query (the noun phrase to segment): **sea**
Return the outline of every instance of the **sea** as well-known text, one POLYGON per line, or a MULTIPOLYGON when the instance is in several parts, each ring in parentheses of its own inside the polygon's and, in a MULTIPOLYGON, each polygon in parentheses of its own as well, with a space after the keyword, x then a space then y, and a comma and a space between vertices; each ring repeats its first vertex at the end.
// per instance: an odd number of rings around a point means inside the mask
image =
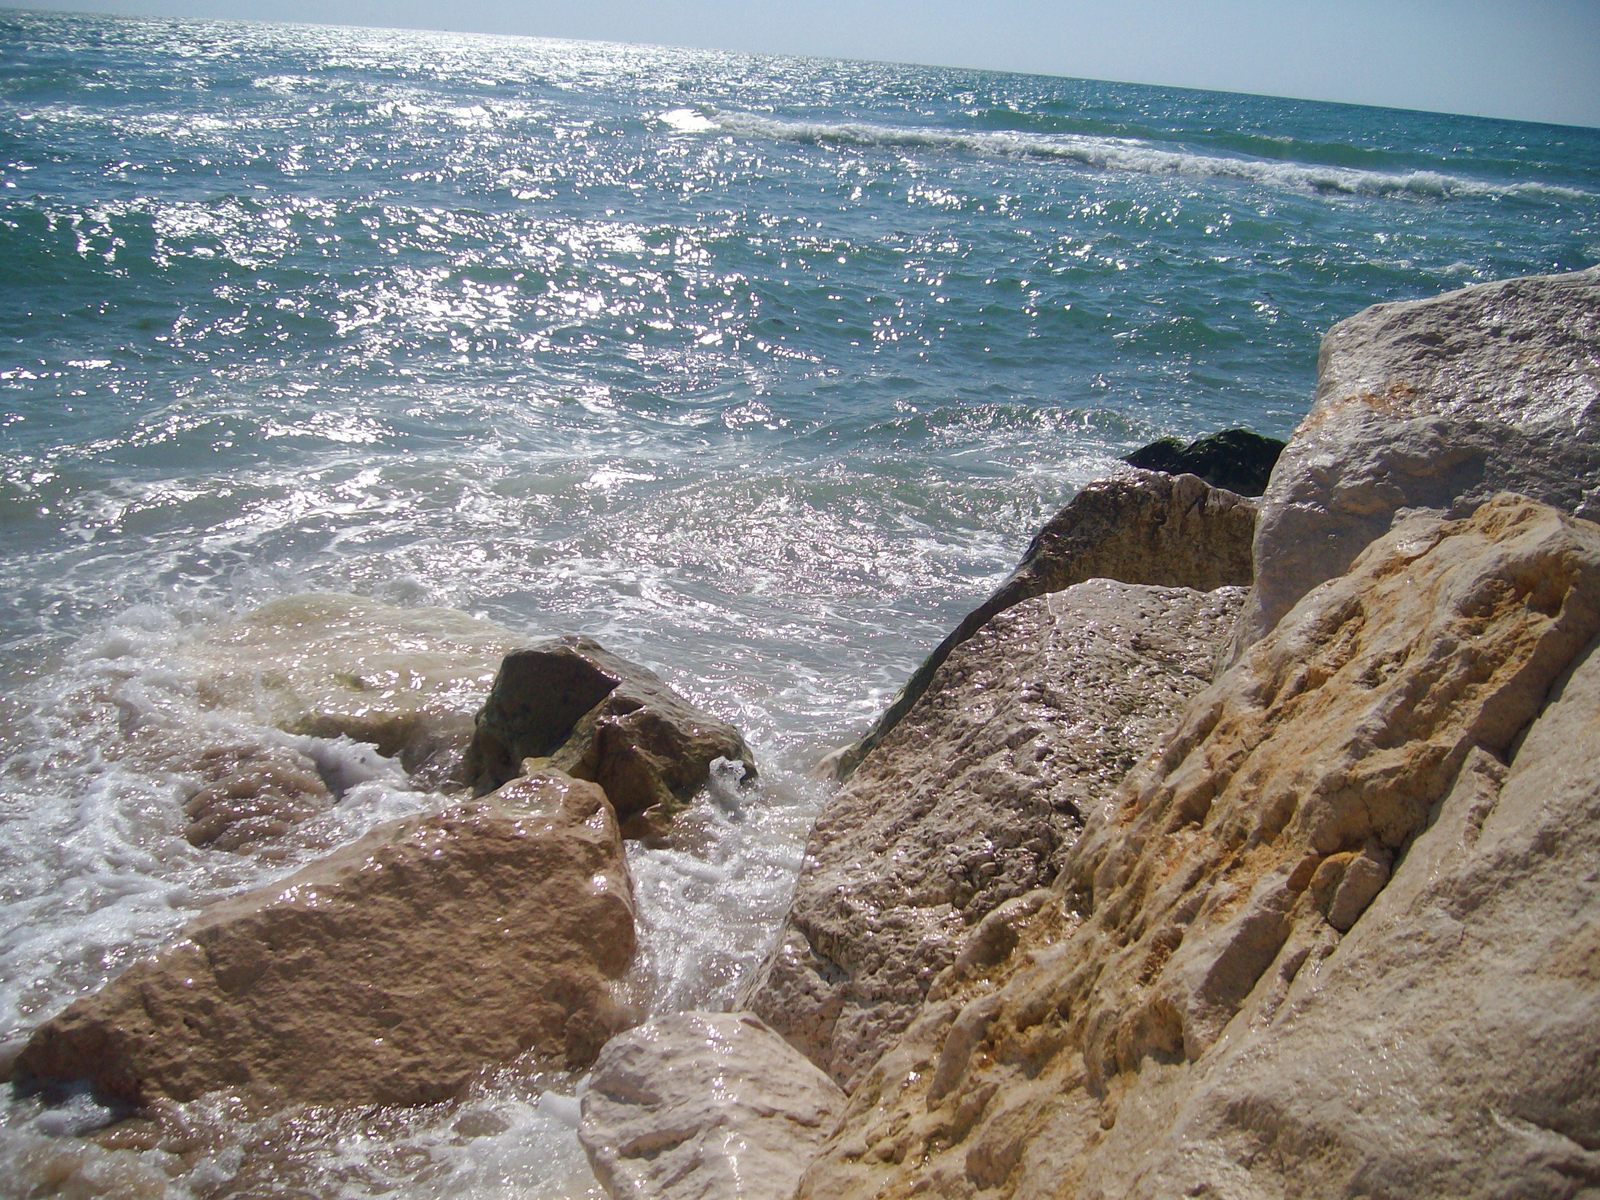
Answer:
MULTIPOLYGON (((1141 443, 1241 426, 1284 438, 1310 406, 1321 334, 1367 305, 1600 262, 1600 130, 975 70, 463 34, 0 12, 0 1050, 12 1054, 35 1025, 167 942, 211 900, 268 882, 380 822, 439 802, 366 747, 329 741, 318 761, 344 763, 348 785, 317 846, 288 839, 259 856, 190 846, 181 807, 197 776, 124 750, 134 730, 160 737, 222 720, 174 663, 180 651, 265 602, 325 591, 478 615, 528 638, 588 633, 744 730, 762 767, 760 786, 697 804, 669 845, 630 848, 652 1010, 727 1006, 774 936, 826 787, 812 768, 862 732, 922 657, 1015 563, 1038 524, 1141 443)), ((593 1197, 600 1194, 575 1135, 583 1079, 515 1065, 486 1072, 456 1104, 417 1109, 263 1111, 203 1100, 168 1113, 168 1133, 117 1125, 89 1095, 0 1101, 0 1194, 89 1196, 593 1197)), ((241 710, 225 718, 234 740, 282 737, 241 710)))

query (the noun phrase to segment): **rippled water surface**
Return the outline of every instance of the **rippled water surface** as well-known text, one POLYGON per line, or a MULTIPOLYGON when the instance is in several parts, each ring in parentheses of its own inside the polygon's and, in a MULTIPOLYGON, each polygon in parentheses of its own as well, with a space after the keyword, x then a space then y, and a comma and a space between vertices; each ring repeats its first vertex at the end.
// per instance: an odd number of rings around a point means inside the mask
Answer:
MULTIPOLYGON (((584 631, 744 728, 765 768, 762 789, 701 804, 672 847, 634 854, 654 1007, 724 1004, 776 927, 820 793, 804 768, 861 729, 923 654, 1016 558, 1036 525, 1118 455, 1153 437, 1242 425, 1285 436, 1309 403, 1319 333, 1360 307, 1509 275, 1580 268, 1600 260, 1600 134, 1592 131, 1038 77, 565 42, 301 27, 0 14, 0 1037, 8 1042, 169 937, 206 901, 283 873, 316 851, 292 840, 263 858, 198 850, 183 840, 180 802, 194 779, 127 748, 151 732, 273 742, 250 714, 206 711, 173 654, 263 601, 312 590, 458 608, 533 636, 584 631)), ((82 1142, 67 1135, 102 1116, 86 1099, 60 1110, 12 1102, 0 1119, 0 1157, 20 1165, 10 1187, 176 1196, 259 1194, 269 1176, 316 1194, 570 1196, 594 1189, 572 1133, 575 1081, 514 1069, 488 1075, 461 1106, 407 1113, 259 1115, 193 1105, 188 1143, 82 1142)), ((430 803, 395 766, 351 744, 326 745, 352 784, 317 835, 325 845, 430 803)))

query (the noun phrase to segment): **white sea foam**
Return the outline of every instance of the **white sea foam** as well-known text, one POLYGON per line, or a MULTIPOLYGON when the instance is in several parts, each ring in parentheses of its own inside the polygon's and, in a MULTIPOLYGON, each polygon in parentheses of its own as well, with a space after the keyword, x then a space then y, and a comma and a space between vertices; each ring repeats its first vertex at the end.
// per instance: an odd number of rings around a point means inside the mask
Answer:
POLYGON ((1487 197, 1518 195, 1566 200, 1592 199, 1588 192, 1537 182, 1500 183, 1426 170, 1392 173, 1322 165, 1212 155, 1162 148, 1142 141, 1067 134, 925 128, 846 122, 803 122, 741 113, 715 112, 708 115, 684 108, 661 118, 684 132, 721 131, 737 135, 821 144, 951 151, 982 156, 1054 159, 1092 169, 1142 174, 1225 179, 1302 191, 1367 196, 1426 198, 1487 197))
POLYGON ((678 132, 691 133, 707 132, 717 128, 717 124, 711 119, 697 110, 689 108, 679 108, 660 114, 661 121, 678 132))

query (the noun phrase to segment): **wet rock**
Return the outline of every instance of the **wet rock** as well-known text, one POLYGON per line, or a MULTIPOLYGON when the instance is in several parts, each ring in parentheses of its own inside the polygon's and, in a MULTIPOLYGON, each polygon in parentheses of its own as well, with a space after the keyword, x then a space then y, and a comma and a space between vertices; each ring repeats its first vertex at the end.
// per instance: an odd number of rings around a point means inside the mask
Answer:
POLYGON ((1257 582, 1239 634, 1241 646, 1262 637, 1308 590, 1343 573, 1366 545, 1389 529, 1396 516, 1420 510, 1451 517, 1465 516, 1496 491, 1516 491, 1587 519, 1600 519, 1600 267, 1583 272, 1485 285, 1414 303, 1378 305, 1333 327, 1322 344, 1316 401, 1281 458, 1265 497, 1255 549, 1257 582))
POLYGON ((832 1129, 846 1098, 833 1082, 751 1014, 687 1012, 660 1018, 614 1038, 600 1054, 584 1095, 580 1136, 598 1178, 612 1197, 647 1196, 662 1200, 789 1200, 805 1167, 832 1129))
POLYGON ((1174 438, 1165 438, 1149 444, 1124 457, 1122 461, 1137 468, 1171 474, 1193 474, 1213 486, 1247 496, 1259 496, 1265 491, 1274 465, 1285 446, 1285 442, 1243 429, 1234 429, 1204 436, 1186 445, 1174 438))
POLYGON ((836 795, 815 824, 783 934, 743 1002, 848 1088, 911 1020, 938 972, 951 963, 969 931, 994 909, 1052 881, 1088 807, 1110 792, 1186 702, 1206 685, 1243 593, 1236 588, 1210 592, 1129 585, 1098 579, 1016 605, 953 651, 919 701, 836 795))
POLYGON ((848 776, 914 705, 950 653, 1000 613, 1028 599, 1095 578, 1204 591, 1252 582, 1251 544, 1255 528, 1255 503, 1231 492, 1213 488, 1191 475, 1169 475, 1129 469, 1087 486, 1038 532, 1017 568, 986 602, 967 615, 915 672, 866 737, 839 756, 835 765, 840 777, 848 776))
POLYGON ((473 718, 504 654, 516 644, 513 633, 456 611, 436 608, 403 609, 354 596, 312 593, 269 602, 236 622, 201 638, 177 655, 196 676, 199 695, 208 707, 244 712, 285 732, 328 738, 343 736, 372 745, 385 757, 397 757, 424 787, 460 783, 460 759, 471 733, 473 718))
POLYGON ((744 778, 754 777, 754 762, 738 730, 691 705, 647 670, 607 652, 590 638, 568 637, 507 654, 477 720, 467 758, 467 773, 481 793, 521 774, 527 759, 549 764, 577 778, 595 781, 604 789, 630 837, 659 831, 677 808, 707 782, 713 762, 723 758, 738 763, 744 778))
POLYGON ((585 1067, 608 1038, 629 1023, 615 990, 633 958, 634 934, 631 890, 614 816, 598 787, 555 774, 519 779, 483 799, 390 824, 273 886, 215 904, 193 923, 176 946, 140 963, 36 1030, 18 1060, 18 1077, 36 1082, 87 1080, 102 1097, 140 1106, 162 1098, 187 1101, 213 1089, 238 1088, 284 1100, 360 1104, 421 1104, 452 1097, 481 1068, 530 1052, 541 1062, 572 1069, 585 1067))
POLYGON ((191 844, 233 851, 247 851, 278 838, 336 803, 314 760, 290 748, 248 743, 206 747, 194 765, 201 779, 184 806, 189 819, 184 835, 191 844))
POLYGON ((1600 528, 1517 496, 1500 496, 1463 521, 1409 520, 1369 548, 1349 573, 1314 590, 1188 709, 1180 725, 1090 817, 1049 902, 1019 916, 1014 950, 996 965, 938 986, 905 1035, 867 1074, 800 1196, 840 1198, 927 1191, 946 1196, 1150 1196, 1571 1195, 1593 1176, 1600 1119, 1600 973, 1595 970, 1600 894, 1591 865, 1600 846, 1600 778, 1591 748, 1600 714, 1600 528))

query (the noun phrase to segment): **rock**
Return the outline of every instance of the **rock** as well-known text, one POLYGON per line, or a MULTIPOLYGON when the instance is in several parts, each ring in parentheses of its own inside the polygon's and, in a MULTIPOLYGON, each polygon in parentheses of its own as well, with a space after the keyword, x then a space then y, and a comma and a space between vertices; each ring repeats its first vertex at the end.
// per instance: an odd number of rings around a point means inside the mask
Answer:
POLYGON ((583 1095, 580 1137, 598 1177, 610 1196, 648 1196, 658 1200, 790 1200, 801 1174, 832 1129, 846 1099, 833 1082, 751 1014, 686 1012, 663 1017, 614 1038, 602 1051, 583 1095))
POLYGON ((1243 429, 1232 429, 1208 435, 1186 445, 1174 438, 1165 438, 1149 444, 1125 456, 1122 461, 1137 468, 1171 474, 1193 474, 1214 487, 1221 488, 1246 496, 1260 496, 1266 489, 1273 467, 1285 446, 1285 442, 1243 429))
POLYGON ((1208 684, 1217 648, 1226 640, 1243 591, 1233 588, 1210 593, 1122 584, 1099 579, 1022 603, 1000 615, 952 653, 919 701, 836 795, 815 824, 784 931, 743 1002, 848 1088, 909 1022, 938 972, 951 963, 967 934, 995 909, 1052 881, 1080 826, 1082 811, 1106 795, 1192 696, 1208 684))
POLYGON ((247 743, 209 746, 200 753, 195 764, 202 781, 184 805, 189 822, 184 835, 191 844, 235 851, 252 850, 332 806, 336 800, 313 759, 290 748, 247 743))
POLYGON ((1573 274, 1485 285, 1414 303, 1379 305, 1336 325, 1323 341, 1314 407, 1291 438, 1264 497, 1255 549, 1256 583, 1239 635, 1241 647, 1262 637, 1306 593, 1322 581, 1342 574, 1365 546, 1389 529, 1397 515, 1419 510, 1460 518, 1498 490, 1516 491, 1588 519, 1600 519, 1600 267, 1573 274))
POLYGON ((635 949, 632 898, 615 819, 599 788, 550 773, 518 780, 484 799, 390 824, 269 888, 219 902, 200 915, 176 946, 140 963, 36 1030, 17 1062, 19 1076, 37 1082, 87 1080, 105 1098, 141 1106, 163 1098, 186 1101, 218 1088, 245 1088, 279 1099, 352 1104, 422 1104, 450 1098, 484 1065, 502 1063, 528 1051, 550 1066, 581 1069, 629 1019, 615 992, 635 949))
POLYGON ((739 763, 744 779, 754 777, 755 765, 741 735, 730 725, 694 707, 647 670, 609 653, 589 638, 567 637, 507 654, 477 720, 467 758, 467 773, 481 794, 521 774, 526 759, 543 760, 577 778, 595 781, 604 789, 630 837, 658 831, 678 806, 707 782, 712 764, 719 758, 739 763))
POLYGON ((517 640, 511 632, 452 610, 433 608, 402 609, 354 596, 312 593, 275 600, 180 650, 177 655, 196 676, 198 693, 209 707, 251 712, 263 723, 291 733, 330 738, 342 735, 375 746, 383 756, 395 757, 427 787, 459 780, 459 762, 471 733, 473 717, 493 679, 497 664, 517 640))
POLYGON ((1595 1177, 1600 1130, 1600 889, 1592 869, 1600 842, 1600 780, 1592 747, 1600 715, 1600 528, 1517 496, 1499 496, 1462 521, 1409 520, 1368 549, 1348 574, 1314 590, 1189 708, 1180 725, 1090 818, 1050 901, 1017 916, 1013 951, 995 965, 936 988, 901 1041, 868 1072, 799 1195, 839 1199, 923 1191, 944 1196, 1154 1196, 1571 1195, 1595 1177))
POLYGON ((968 615, 925 660, 863 740, 837 757, 836 771, 845 778, 914 705, 951 651, 988 623, 996 615, 1028 599, 1094 578, 1207 591, 1230 585, 1249 585, 1252 578, 1251 544, 1255 528, 1255 504, 1243 497, 1209 486, 1192 475, 1173 476, 1129 469, 1087 486, 1037 533, 1017 568, 989 599, 968 615))

